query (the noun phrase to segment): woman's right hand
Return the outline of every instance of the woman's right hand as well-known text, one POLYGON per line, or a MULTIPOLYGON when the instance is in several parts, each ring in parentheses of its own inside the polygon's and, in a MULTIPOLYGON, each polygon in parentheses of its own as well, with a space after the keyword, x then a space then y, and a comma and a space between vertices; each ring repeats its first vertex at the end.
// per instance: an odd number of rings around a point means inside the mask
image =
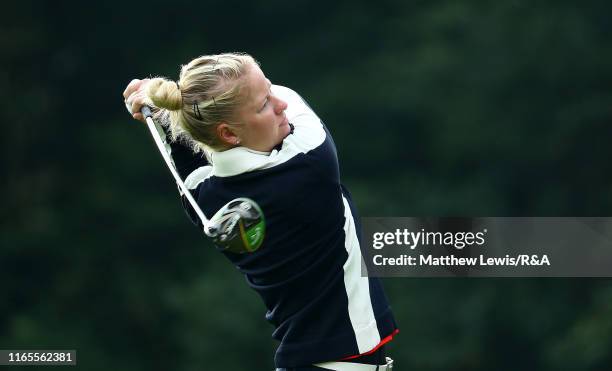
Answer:
POLYGON ((145 122, 145 119, 140 110, 144 105, 148 105, 149 100, 146 95, 146 89, 150 79, 133 79, 127 86, 123 93, 124 101, 126 107, 134 119, 139 120, 137 121, 145 122))

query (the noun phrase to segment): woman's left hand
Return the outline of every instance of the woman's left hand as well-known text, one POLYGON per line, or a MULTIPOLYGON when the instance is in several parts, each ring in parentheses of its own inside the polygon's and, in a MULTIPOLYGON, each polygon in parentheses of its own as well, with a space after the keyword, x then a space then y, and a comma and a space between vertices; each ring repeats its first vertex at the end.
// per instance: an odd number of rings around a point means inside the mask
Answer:
POLYGON ((139 120, 137 121, 145 122, 145 118, 140 111, 143 105, 147 105, 148 100, 146 94, 146 90, 148 83, 151 79, 133 79, 127 86, 123 93, 124 101, 127 109, 130 113, 134 119, 139 120))

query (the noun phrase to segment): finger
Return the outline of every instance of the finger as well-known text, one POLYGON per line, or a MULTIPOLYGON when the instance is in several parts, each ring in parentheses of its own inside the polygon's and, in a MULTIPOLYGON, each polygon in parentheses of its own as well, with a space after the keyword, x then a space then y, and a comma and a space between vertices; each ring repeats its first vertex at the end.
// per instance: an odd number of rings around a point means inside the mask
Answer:
POLYGON ((139 88, 141 81, 142 80, 137 79, 133 79, 127 86, 123 93, 124 100, 125 99, 126 99, 135 91, 139 88))
POLYGON ((143 91, 150 79, 148 78, 140 80, 141 79, 135 79, 130 82, 126 88, 123 93, 124 98, 128 97, 135 92, 138 92, 143 91))
POLYGON ((130 94, 125 101, 126 108, 130 114, 133 114, 134 113, 133 104, 134 100, 136 99, 137 93, 136 91, 130 94))
POLYGON ((143 105, 145 105, 144 98, 143 94, 137 93, 131 101, 131 112, 134 113, 139 113, 143 105))
POLYGON ((125 100, 127 104, 133 104, 133 103, 136 98, 138 94, 138 91, 134 91, 128 96, 126 100, 125 100))
POLYGON ((143 106, 148 104, 146 98, 146 97, 143 93, 139 91, 135 91, 126 99, 125 104, 127 109, 130 114, 133 114, 139 112, 143 106))
POLYGON ((145 122, 144 116, 143 116, 141 112, 137 112, 133 114, 133 118, 136 120, 140 121, 145 122))

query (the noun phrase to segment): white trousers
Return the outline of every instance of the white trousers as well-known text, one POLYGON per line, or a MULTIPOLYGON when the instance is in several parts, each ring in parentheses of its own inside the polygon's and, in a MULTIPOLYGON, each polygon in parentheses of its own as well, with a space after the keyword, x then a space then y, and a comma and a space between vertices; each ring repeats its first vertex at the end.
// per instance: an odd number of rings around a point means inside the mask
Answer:
POLYGON ((393 361, 390 357, 386 357, 386 365, 373 365, 357 363, 345 362, 326 362, 314 364, 314 366, 330 370, 337 371, 388 371, 393 369, 393 361))

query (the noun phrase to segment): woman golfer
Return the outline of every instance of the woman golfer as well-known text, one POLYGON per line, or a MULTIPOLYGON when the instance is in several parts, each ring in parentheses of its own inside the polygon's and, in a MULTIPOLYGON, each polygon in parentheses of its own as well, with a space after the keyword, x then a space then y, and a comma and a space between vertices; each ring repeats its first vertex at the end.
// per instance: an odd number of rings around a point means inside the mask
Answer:
MULTIPOLYGON (((291 89, 270 83, 251 55, 230 53, 196 58, 182 68, 178 82, 159 78, 131 81, 123 94, 129 110, 137 120, 143 120, 140 108, 145 104, 157 108, 156 118, 167 123, 171 155, 179 173, 205 215, 209 218, 224 205, 235 198, 246 197, 255 201, 263 210, 267 228, 263 244, 256 252, 241 254, 226 251, 222 252, 245 276, 249 285, 260 295, 267 309, 266 318, 275 328, 272 337, 280 342, 275 357, 276 370, 390 370, 392 361, 384 356, 384 346, 398 331, 379 279, 361 276, 360 226, 357 213, 348 191, 340 182, 338 161, 335 145, 327 128, 300 96, 291 89)), ((183 195, 183 203, 193 222, 202 228, 202 222, 183 195)))

